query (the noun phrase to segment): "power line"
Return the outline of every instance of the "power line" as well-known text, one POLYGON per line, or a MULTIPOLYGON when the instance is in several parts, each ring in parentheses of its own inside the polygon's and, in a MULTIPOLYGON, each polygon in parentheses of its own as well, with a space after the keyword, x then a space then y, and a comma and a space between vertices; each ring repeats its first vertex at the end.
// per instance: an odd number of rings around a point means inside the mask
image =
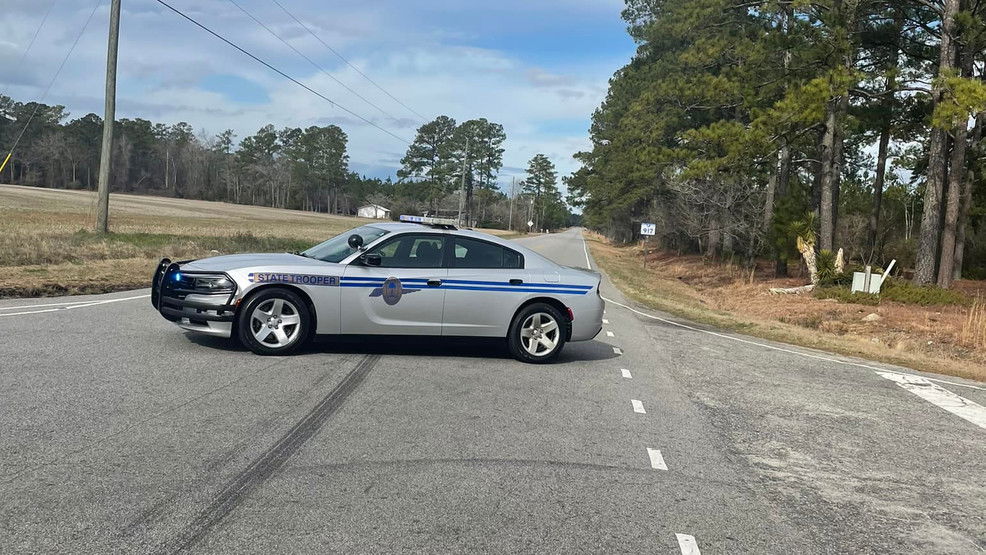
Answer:
POLYGON ((404 143, 410 144, 410 142, 360 115, 344 107, 267 62, 234 43, 211 29, 162 0, 155 0, 160 4, 237 50, 273 71, 336 107, 357 118, 371 126, 404 143))
POLYGON ((310 34, 327 49, 329 50, 360 75, 388 96, 407 110, 417 116, 422 121, 427 121, 427 118, 405 104, 388 91, 378 84, 368 76, 341 54, 325 42, 307 26, 288 10, 277 0, 271 0, 276 5, 310 34))
MULTIPOLYGON (((57 0, 52 0, 34 34, 26 47, 21 54, 16 65, 13 67, 20 68, 28 53, 33 46, 41 30, 44 26, 57 0)), ((0 96, 5 96, 11 84, 6 84, 2 93, 0 91, 0 96)))
POLYGON ((231 3, 269 33, 292 50, 297 54, 307 60, 311 65, 354 95, 392 120, 397 121, 397 118, 390 114, 355 91, 299 50, 282 38, 259 19, 241 5, 235 0, 227 0, 231 3))
POLYGON ((102 0, 97 0, 79 33, 68 51, 39 99, 35 104, 33 111, 17 136, 12 146, 7 155, 0 164, 0 173, 4 169, 30 124, 36 115, 42 103, 46 98, 71 55, 75 49, 97 10, 102 4, 102 0))

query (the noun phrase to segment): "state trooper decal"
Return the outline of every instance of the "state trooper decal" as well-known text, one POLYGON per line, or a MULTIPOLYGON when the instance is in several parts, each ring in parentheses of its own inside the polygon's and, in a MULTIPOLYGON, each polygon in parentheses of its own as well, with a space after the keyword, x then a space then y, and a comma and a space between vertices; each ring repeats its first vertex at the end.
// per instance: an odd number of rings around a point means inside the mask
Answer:
POLYGON ((392 276, 386 279, 381 287, 373 289, 369 296, 372 297, 382 297, 386 304, 393 306, 399 302, 403 295, 420 291, 420 289, 411 289, 403 287, 401 281, 397 278, 392 276))
POLYGON ((258 272, 258 273, 248 273, 248 280, 252 283, 283 283, 301 285, 324 286, 330 286, 334 287, 339 286, 340 280, 338 276, 315 275, 280 273, 268 273, 258 272))

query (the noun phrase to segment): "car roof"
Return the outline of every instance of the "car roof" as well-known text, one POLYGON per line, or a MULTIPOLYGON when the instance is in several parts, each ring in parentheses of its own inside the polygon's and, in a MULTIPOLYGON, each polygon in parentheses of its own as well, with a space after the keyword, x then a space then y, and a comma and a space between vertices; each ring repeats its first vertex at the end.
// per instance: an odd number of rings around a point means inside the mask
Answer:
POLYGON ((435 229, 424 225, 412 223, 385 221, 387 222, 374 222, 366 224, 366 225, 391 232, 402 231, 425 231, 431 229, 435 229))

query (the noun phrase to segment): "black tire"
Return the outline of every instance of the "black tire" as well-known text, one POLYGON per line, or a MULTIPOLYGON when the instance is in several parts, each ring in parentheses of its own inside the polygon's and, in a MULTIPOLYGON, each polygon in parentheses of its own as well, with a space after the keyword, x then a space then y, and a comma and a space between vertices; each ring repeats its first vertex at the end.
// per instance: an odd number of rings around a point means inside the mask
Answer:
MULTIPOLYGON (((551 305, 543 303, 535 303, 523 308, 517 313, 511 323, 508 333, 508 348, 510 352, 516 359, 526 363, 541 364, 553 362, 558 356, 562 350, 566 341, 568 321, 560 311, 551 305), (551 318, 556 325, 554 329, 546 332, 542 331, 554 346, 549 350, 542 344, 533 346, 537 353, 532 353, 530 349, 531 339, 521 334, 526 324, 533 324, 532 318, 538 315, 543 315, 551 318)), ((542 328, 550 327, 541 316, 542 328)))
POLYGON ((274 355, 289 355, 305 344, 313 333, 313 320, 308 305, 303 298, 293 291, 285 288, 274 287, 265 289, 249 298, 239 311, 236 326, 241 343, 256 354, 269 356, 274 355), (263 313, 270 307, 271 311, 270 317, 275 321, 270 323, 273 327, 264 324, 253 317, 259 307, 263 313), (257 336, 265 327, 269 328, 267 336, 262 342, 257 336), (274 316, 273 309, 280 300, 282 313, 274 316), (280 336, 276 335, 278 328, 287 338, 287 342, 282 342, 280 336), (293 314, 297 315, 297 324, 284 324, 284 320, 294 321, 293 314))

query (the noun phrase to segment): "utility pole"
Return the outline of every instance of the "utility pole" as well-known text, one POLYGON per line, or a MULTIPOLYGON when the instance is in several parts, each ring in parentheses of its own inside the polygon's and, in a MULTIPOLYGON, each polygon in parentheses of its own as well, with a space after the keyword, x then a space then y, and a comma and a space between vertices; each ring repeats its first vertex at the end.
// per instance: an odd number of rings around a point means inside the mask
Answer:
POLYGON ((111 5, 107 57, 107 63, 105 87, 105 110, 98 181, 97 232, 106 233, 109 229, 109 194, 112 157, 113 133, 115 118, 116 80, 121 0, 112 0, 111 5))
POLYGON ((467 138, 465 153, 462 165, 462 170, 460 190, 460 198, 458 216, 457 220, 461 228, 463 226, 462 219, 465 203, 465 191, 466 171, 466 167, 469 155, 469 145, 470 137, 467 138))
POLYGON ((512 231, 512 218, 514 202, 515 186, 515 177, 512 177, 511 189, 509 203, 508 229, 508 231, 512 231))

